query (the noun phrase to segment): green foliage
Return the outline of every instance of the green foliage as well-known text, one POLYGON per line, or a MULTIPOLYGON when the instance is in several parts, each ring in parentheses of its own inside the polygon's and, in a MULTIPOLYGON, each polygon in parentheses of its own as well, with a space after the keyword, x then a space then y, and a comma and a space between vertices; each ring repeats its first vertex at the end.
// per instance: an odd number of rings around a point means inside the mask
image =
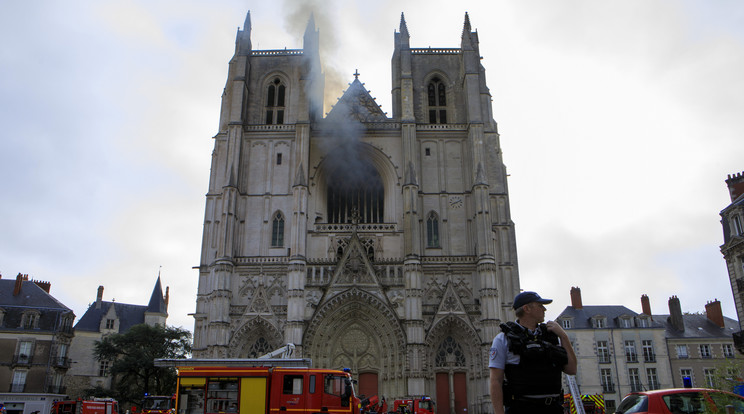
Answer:
POLYGON ((94 354, 99 361, 111 361, 110 374, 113 378, 112 387, 113 396, 122 404, 128 403, 138 405, 146 393, 154 395, 170 395, 176 391, 176 374, 173 368, 154 367, 154 360, 160 358, 185 358, 189 356, 191 351, 191 335, 188 331, 174 327, 151 326, 146 324, 132 326, 126 333, 109 335, 102 340, 95 343, 94 354))
POLYGON ((714 388, 725 391, 733 392, 735 386, 741 384, 742 380, 741 376, 744 371, 744 359, 734 358, 726 359, 720 362, 715 365, 715 373, 713 378, 714 388))

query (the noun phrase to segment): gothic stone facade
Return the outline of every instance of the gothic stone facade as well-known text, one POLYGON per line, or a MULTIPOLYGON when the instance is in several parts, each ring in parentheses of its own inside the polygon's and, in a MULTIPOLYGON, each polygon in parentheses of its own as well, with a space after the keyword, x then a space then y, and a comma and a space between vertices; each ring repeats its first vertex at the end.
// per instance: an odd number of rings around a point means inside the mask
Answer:
POLYGON ((387 396, 430 395, 436 400, 439 413, 489 412, 487 356, 490 343, 502 321, 513 318, 511 302, 519 288, 514 227, 510 217, 507 181, 478 42, 466 14, 460 48, 410 48, 408 28, 403 17, 394 38, 392 73, 393 116, 388 118, 356 77, 330 112, 322 117, 324 83, 318 50, 319 34, 311 18, 304 36, 303 50, 253 50, 250 41, 250 14, 238 32, 222 102, 219 132, 216 136, 206 205, 194 334, 194 358, 252 358, 289 342, 296 344, 298 356, 312 358, 315 367, 351 368, 358 378, 358 394, 387 396))
POLYGON ((731 203, 720 212, 721 222, 723 228, 724 244, 719 247, 726 263, 740 327, 738 332, 734 334, 734 341, 739 352, 744 353, 744 171, 728 176, 726 182, 730 195, 731 203))

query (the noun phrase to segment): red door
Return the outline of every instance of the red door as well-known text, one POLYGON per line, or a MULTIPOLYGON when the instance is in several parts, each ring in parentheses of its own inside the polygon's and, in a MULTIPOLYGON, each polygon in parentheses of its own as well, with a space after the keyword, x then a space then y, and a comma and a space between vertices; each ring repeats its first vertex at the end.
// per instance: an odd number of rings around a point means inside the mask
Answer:
POLYGON ((378 391, 378 373, 360 373, 359 378, 359 394, 363 395, 367 398, 377 395, 378 391))
POLYGON ((466 377, 465 373, 454 373, 453 381, 454 383, 455 410, 455 414, 467 414, 467 398, 466 377))
POLYGON ((450 394, 449 389, 449 377, 448 373, 436 373, 436 406, 437 414, 450 414, 450 407, 449 398, 450 394))

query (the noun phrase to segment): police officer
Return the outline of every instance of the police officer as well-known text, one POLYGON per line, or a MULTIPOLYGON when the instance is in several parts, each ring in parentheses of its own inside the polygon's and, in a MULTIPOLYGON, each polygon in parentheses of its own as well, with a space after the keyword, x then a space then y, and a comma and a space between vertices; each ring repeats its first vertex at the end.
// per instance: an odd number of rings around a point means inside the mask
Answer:
POLYGON ((563 397, 561 372, 575 376, 577 368, 577 359, 567 334, 554 320, 543 324, 546 309, 544 304, 549 304, 553 300, 541 298, 536 292, 524 291, 514 298, 513 305, 517 318, 516 322, 509 322, 501 325, 502 332, 494 338, 490 352, 489 364, 490 372, 490 392, 495 414, 518 414, 563 413, 562 401, 563 397))

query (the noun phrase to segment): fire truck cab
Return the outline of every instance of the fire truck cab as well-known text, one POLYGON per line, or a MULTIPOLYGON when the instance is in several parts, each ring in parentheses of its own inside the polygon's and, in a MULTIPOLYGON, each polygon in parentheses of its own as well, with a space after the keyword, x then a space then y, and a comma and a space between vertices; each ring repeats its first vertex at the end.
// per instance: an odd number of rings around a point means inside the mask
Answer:
POLYGON ((430 397, 422 396, 424 397, 416 398, 398 399, 394 400, 394 412, 400 414, 433 414, 434 410, 434 404, 430 397))
POLYGON ((175 395, 169 396, 145 395, 142 403, 140 412, 143 414, 166 414, 175 408, 175 404, 176 396, 175 395))
POLYGON ((51 414, 118 414, 118 403, 116 400, 109 398, 94 398, 90 400, 81 400, 83 399, 71 400, 55 401, 52 406, 51 410, 51 414))
POLYGON ((320 412, 332 414, 357 414, 361 403, 355 394, 351 375, 348 371, 309 368, 310 360, 237 359, 233 360, 168 360, 178 369, 178 384, 176 400, 176 414, 224 414, 229 413, 252 414, 265 414, 281 412, 320 412))

